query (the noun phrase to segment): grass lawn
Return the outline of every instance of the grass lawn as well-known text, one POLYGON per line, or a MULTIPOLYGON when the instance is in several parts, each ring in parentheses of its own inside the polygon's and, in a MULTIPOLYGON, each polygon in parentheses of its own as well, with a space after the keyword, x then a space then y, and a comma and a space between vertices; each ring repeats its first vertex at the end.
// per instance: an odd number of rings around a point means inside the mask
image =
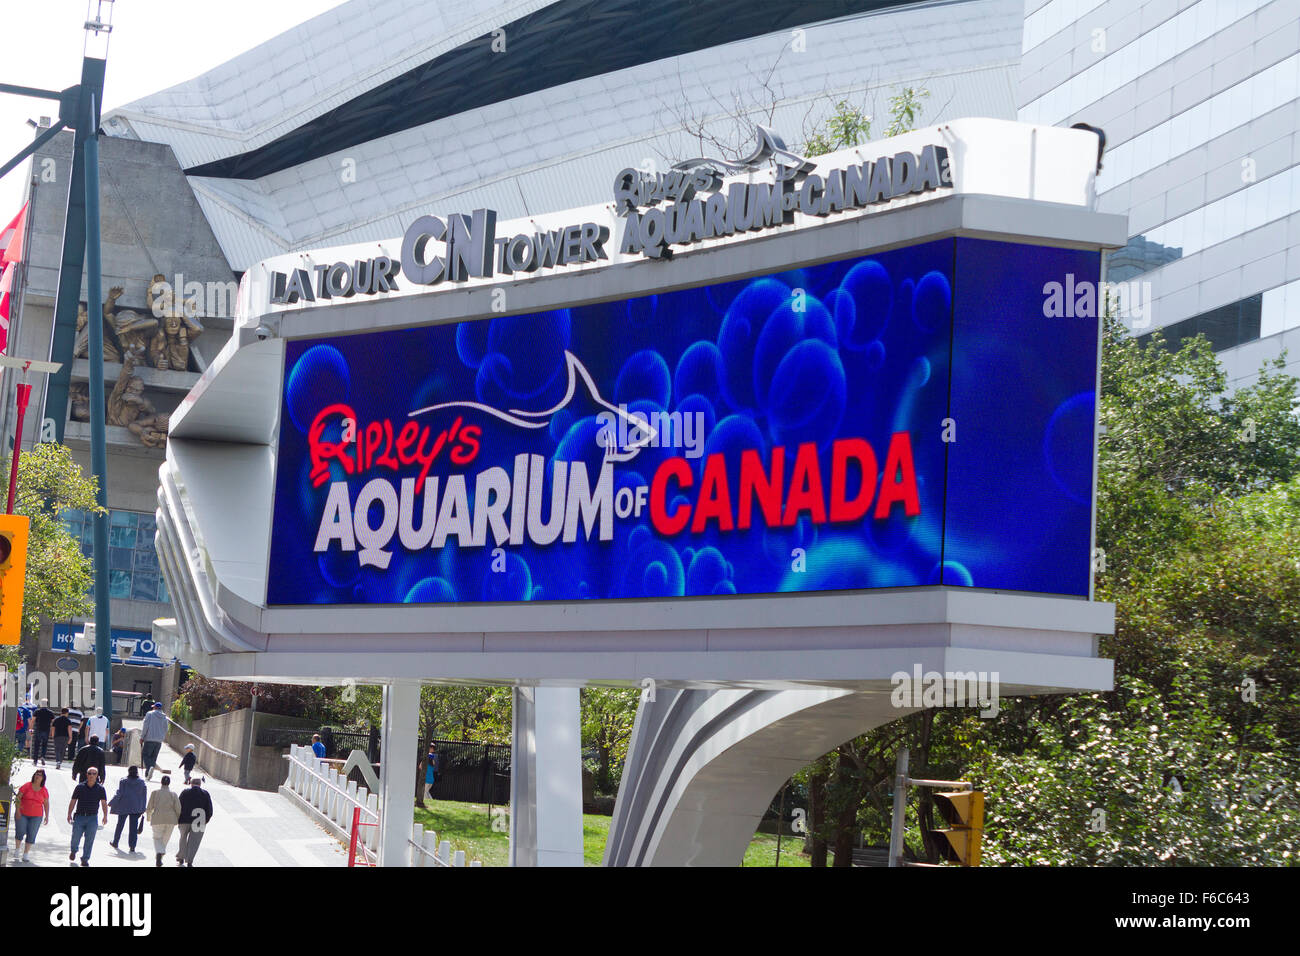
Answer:
MULTIPOLYGON (((465 850, 467 861, 481 860, 484 866, 506 866, 508 854, 508 832, 507 819, 498 807, 493 808, 499 831, 493 828, 493 818, 489 817, 487 805, 435 800, 426 802, 426 808, 415 807, 415 822, 423 825, 426 830, 436 830, 440 840, 450 840, 452 850, 465 850)), ((612 817, 584 813, 584 859, 587 866, 598 866, 602 859, 612 817)), ((757 834, 744 856, 743 866, 774 866, 776 839, 775 835, 757 834)), ((808 866, 807 858, 801 855, 802 840, 787 837, 782 840, 781 866, 808 866)))

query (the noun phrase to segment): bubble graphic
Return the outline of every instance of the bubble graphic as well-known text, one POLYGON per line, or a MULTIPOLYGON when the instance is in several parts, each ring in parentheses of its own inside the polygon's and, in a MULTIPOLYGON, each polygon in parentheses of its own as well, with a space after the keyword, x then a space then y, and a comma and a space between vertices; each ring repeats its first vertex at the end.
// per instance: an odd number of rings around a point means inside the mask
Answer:
POLYGON ((865 350, 865 356, 868 368, 874 371, 881 369, 885 365, 886 351, 885 346, 879 339, 870 343, 865 350))
POLYGON ((553 441, 560 442, 574 423, 576 417, 571 410, 564 408, 555 413, 551 420, 548 431, 553 441))
POLYGON ((936 564, 930 571, 927 582, 929 584, 940 584, 969 587, 973 585, 973 577, 967 568, 961 563, 956 561, 947 560, 940 564, 936 564))
POLYGON ((840 288, 852 301, 854 318, 851 333, 843 344, 854 350, 862 350, 871 342, 880 337, 890 317, 893 301, 893 287, 888 273, 880 263, 874 260, 868 260, 851 268, 840 284, 840 288))
POLYGON ((721 383, 723 396, 733 409, 753 411, 758 407, 753 390, 753 358, 758 337, 769 315, 783 304, 789 296, 789 287, 769 277, 751 281, 732 303, 723 320, 718 335, 717 345, 723 360, 723 375, 721 383))
POLYGON ((806 340, 793 348, 782 361, 773 378, 768 404, 770 411, 770 426, 774 441, 779 444, 795 444, 811 440, 822 446, 837 434, 844 413, 846 394, 845 373, 837 353, 821 340, 806 340))
POLYGON ((951 289, 947 278, 940 272, 932 271, 925 274, 917 284, 913 298, 913 316, 918 326, 926 332, 934 332, 947 325, 951 317, 951 289))
POLYGON ((441 577, 427 577, 416 583, 408 592, 404 599, 404 603, 451 603, 457 600, 455 592, 451 584, 441 577))
POLYGON ((475 392, 479 401, 494 407, 510 407, 513 403, 509 384, 513 377, 513 367, 510 361, 504 354, 492 353, 486 356, 479 366, 475 381, 475 392))
POLYGON ((461 360, 467 367, 478 368, 487 354, 490 325, 489 321, 462 322, 456 329, 456 349, 461 360))
POLYGON ((627 316, 631 325, 638 328, 648 327, 653 323, 657 312, 658 295, 648 295, 627 300, 626 307, 627 316))
POLYGON ((796 311, 796 301, 793 297, 775 310, 763 327, 755 347, 754 364, 754 393, 761 404, 769 400, 772 380, 778 366, 796 345, 806 340, 821 340, 834 350, 837 346, 835 324, 825 306, 819 300, 806 295, 801 303, 802 311, 796 311))
POLYGON ((1072 396, 1056 408, 1047 424, 1043 440, 1043 452, 1046 466, 1057 486, 1076 503, 1091 505, 1092 465, 1092 438, 1094 426, 1094 393, 1090 390, 1072 396))
POLYGON ((853 331, 856 321, 856 306, 851 294, 840 287, 836 287, 826 297, 824 301, 825 306, 832 316, 835 324, 837 342, 849 347, 853 337, 853 331))
POLYGON ((563 309, 542 313, 494 318, 490 323, 487 345, 487 352, 480 366, 480 375, 495 354, 502 356, 508 361, 497 365, 495 383, 514 401, 526 400, 557 399, 562 395, 567 379, 564 351, 568 349, 571 337, 571 319, 569 310, 563 309))
POLYGON ((317 561, 322 578, 333 587, 350 587, 357 579, 359 572, 359 565, 355 553, 347 553, 340 550, 331 549, 319 555, 317 561))
POLYGON ((720 380, 722 375, 723 365, 722 355, 714 343, 700 340, 687 348, 678 362, 673 382, 673 394, 679 396, 700 394, 716 405, 721 396, 720 380))
POLYGON ((691 557, 686 577, 686 595, 706 595, 715 593, 716 586, 726 580, 728 573, 728 565, 720 551, 713 547, 703 547, 691 557))
POLYGON ((346 360, 338 349, 329 345, 318 345, 310 348, 298 359, 289 375, 285 390, 287 407, 293 424, 304 433, 308 431, 313 420, 322 408, 330 404, 347 400, 350 386, 350 375, 346 360))
POLYGON ((671 376, 667 363, 657 351, 647 349, 638 352, 629 357, 620 371, 615 384, 615 403, 628 404, 640 400, 648 400, 661 407, 666 407, 670 398, 671 376))
POLYGON ((505 571, 493 571, 490 566, 483 576, 482 587, 482 599, 486 601, 512 601, 527 600, 533 596, 532 579, 529 566, 520 556, 509 552, 505 556, 505 571))
POLYGON ((639 546, 630 555, 623 573, 618 597, 656 597, 683 596, 685 586, 685 576, 679 555, 673 547, 662 540, 650 539, 639 546))

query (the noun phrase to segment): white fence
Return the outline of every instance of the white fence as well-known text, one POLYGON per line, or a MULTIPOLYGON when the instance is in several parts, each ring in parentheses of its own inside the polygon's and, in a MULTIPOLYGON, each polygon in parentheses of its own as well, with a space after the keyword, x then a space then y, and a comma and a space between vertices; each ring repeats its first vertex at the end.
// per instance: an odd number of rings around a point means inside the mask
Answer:
POLYGON ((360 824, 374 824, 362 827, 358 835, 358 848, 372 864, 377 857, 380 815, 377 795, 349 780, 314 754, 309 746, 291 745, 288 757, 289 771, 285 786, 317 810, 350 840, 352 836, 354 809, 360 808, 360 824))
MULTIPOLYGON (((439 844, 437 832, 432 830, 425 831, 422 824, 413 824, 413 834, 408 843, 411 848, 411 867, 466 867, 466 851, 458 850, 452 853, 450 847, 450 841, 444 840, 439 844)), ((481 861, 476 860, 468 864, 472 867, 482 867, 481 861)))
MULTIPOLYGON (((380 820, 378 796, 345 777, 330 765, 316 756, 309 746, 291 745, 288 757, 289 771, 285 786, 317 810, 350 840, 354 810, 360 807, 360 824, 378 824, 380 820)), ((412 848, 409 865, 413 867, 466 867, 466 859, 464 850, 451 851, 449 841, 444 840, 439 844, 436 831, 425 831, 422 825, 415 823, 408 845, 412 848)), ((380 830, 377 825, 362 826, 358 838, 358 848, 372 864, 376 860, 380 830)), ((481 867, 481 862, 476 860, 468 866, 481 867)))

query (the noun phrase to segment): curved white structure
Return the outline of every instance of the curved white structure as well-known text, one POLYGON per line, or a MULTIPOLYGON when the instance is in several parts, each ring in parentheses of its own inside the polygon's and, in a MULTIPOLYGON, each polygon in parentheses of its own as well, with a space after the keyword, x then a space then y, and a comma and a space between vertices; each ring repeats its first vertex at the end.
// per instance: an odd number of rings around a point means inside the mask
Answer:
MULTIPOLYGON (((1123 242, 1124 220, 1090 210, 1097 141, 1090 133, 987 120, 963 120, 820 158, 821 171, 943 144, 957 171, 952 187, 819 217, 799 213, 765 231, 708 239, 659 261, 619 250, 623 221, 599 206, 537 219, 540 229, 584 222, 609 225, 609 259, 556 269, 422 286, 405 280, 398 291, 377 296, 271 303, 275 274, 370 256, 400 256, 400 238, 280 257, 251 269, 241 293, 241 315, 231 340, 173 417, 166 460, 159 473, 158 548, 189 663, 212 677, 320 683, 367 682, 386 685, 386 725, 404 748, 423 682, 482 682, 527 687, 516 712, 515 861, 573 862, 572 800, 577 792, 576 687, 583 684, 638 686, 651 677, 660 696, 640 712, 606 860, 615 865, 735 863, 771 795, 794 770, 845 740, 915 709, 890 700, 897 673, 992 674, 1004 695, 1109 689, 1112 662, 1097 657, 1096 635, 1113 632, 1113 607, 1088 598, 937 585, 812 593, 743 593, 681 598, 420 604, 274 604, 267 600, 287 341, 437 325, 493 315, 500 290, 508 290, 509 312, 525 314, 735 279, 956 236, 1094 252, 1123 242)), ((411 827, 391 818, 389 859, 397 859, 411 827)), ((410 794, 409 782, 395 770, 385 792, 410 794)), ((1070 543, 1071 553, 1084 557, 1087 525, 1070 543)), ((521 232, 525 224, 502 223, 500 236, 521 232)))

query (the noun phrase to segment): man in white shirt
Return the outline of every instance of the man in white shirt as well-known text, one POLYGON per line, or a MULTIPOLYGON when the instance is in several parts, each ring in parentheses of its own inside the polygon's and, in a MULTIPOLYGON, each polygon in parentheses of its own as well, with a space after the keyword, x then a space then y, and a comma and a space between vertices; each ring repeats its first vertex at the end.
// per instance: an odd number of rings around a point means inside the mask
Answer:
POLYGON ((88 727, 88 732, 87 739, 91 736, 97 736, 101 744, 106 746, 109 739, 109 719, 103 715, 102 708, 96 708, 95 715, 88 719, 87 723, 88 727))

